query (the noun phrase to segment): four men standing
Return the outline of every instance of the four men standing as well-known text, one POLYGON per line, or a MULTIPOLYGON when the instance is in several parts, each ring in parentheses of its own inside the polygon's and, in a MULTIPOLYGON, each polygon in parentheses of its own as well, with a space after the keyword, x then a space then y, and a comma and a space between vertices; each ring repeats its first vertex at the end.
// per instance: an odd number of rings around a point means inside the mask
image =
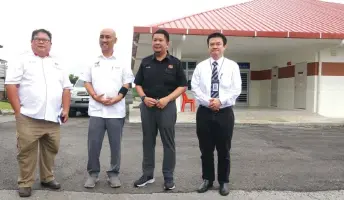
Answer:
MULTIPOLYGON (((125 97, 132 81, 136 84, 136 89, 142 101, 140 106, 143 136, 143 147, 142 176, 133 183, 138 188, 154 182, 155 154, 156 137, 159 130, 163 145, 164 155, 162 168, 164 179, 164 189, 170 190, 175 188, 174 177, 174 170, 176 162, 175 135, 175 125, 177 117, 176 99, 186 90, 187 80, 180 60, 168 53, 169 33, 161 28, 152 35, 152 46, 154 54, 146 57, 142 61, 134 81, 134 77, 130 68, 122 65, 113 54, 113 47, 117 40, 115 31, 111 29, 103 29, 100 34, 99 42, 102 52, 80 77, 91 98, 89 103, 88 152, 87 170, 89 175, 84 186, 88 188, 93 188, 98 180, 100 169, 99 159, 104 137, 106 130, 109 138, 111 154, 110 168, 107 172, 109 185, 114 188, 122 186, 119 177, 121 154, 121 144, 125 114, 125 97)), ((54 189, 60 189, 60 184, 55 181, 52 170, 59 145, 60 128, 59 124, 67 121, 69 112, 71 84, 67 73, 57 60, 49 55, 51 44, 51 33, 43 29, 32 32, 32 53, 23 55, 14 62, 9 62, 6 79, 6 86, 9 100, 15 112, 17 129, 17 135, 18 159, 20 171, 18 182, 20 196, 30 196, 33 183, 39 145, 40 151, 40 168, 42 185, 54 189)), ((234 116, 232 108, 241 91, 241 81, 239 67, 235 62, 223 57, 227 42, 226 37, 219 33, 210 34, 207 40, 210 54, 210 58, 203 61, 197 65, 192 78, 192 89, 199 104, 196 119, 197 133, 201 153, 203 182, 197 192, 205 192, 213 185, 214 177, 214 162, 213 153, 215 146, 218 153, 218 180, 220 184, 220 194, 227 195, 229 191, 228 187, 230 168, 230 152, 234 121, 234 116)))

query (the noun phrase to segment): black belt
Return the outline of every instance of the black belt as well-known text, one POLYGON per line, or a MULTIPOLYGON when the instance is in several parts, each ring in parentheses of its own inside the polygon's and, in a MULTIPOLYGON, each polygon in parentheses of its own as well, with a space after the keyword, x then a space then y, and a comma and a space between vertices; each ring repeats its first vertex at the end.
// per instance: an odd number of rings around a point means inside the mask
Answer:
POLYGON ((228 106, 228 107, 221 108, 217 111, 213 111, 211 108, 201 105, 198 107, 208 110, 209 112, 216 113, 223 112, 227 110, 232 109, 232 106, 228 106))

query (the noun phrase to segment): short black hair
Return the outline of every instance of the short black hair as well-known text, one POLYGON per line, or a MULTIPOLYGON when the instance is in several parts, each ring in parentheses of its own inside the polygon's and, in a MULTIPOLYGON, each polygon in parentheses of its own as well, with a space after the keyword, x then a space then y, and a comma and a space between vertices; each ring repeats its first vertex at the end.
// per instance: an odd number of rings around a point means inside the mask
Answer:
POLYGON ((222 33, 217 32, 210 34, 207 39, 207 43, 209 47, 209 40, 212 38, 222 38, 223 42, 223 45, 226 45, 227 43, 227 39, 222 33))
POLYGON ((167 40, 168 43, 169 41, 170 37, 169 39, 169 34, 166 30, 162 29, 160 29, 156 30, 153 34, 152 36, 153 38, 154 34, 163 34, 164 35, 166 40, 167 40))
POLYGON ((52 36, 51 32, 47 31, 49 30, 43 29, 37 29, 32 32, 31 41, 33 41, 35 36, 39 33, 43 33, 47 34, 51 42, 52 40, 52 36))

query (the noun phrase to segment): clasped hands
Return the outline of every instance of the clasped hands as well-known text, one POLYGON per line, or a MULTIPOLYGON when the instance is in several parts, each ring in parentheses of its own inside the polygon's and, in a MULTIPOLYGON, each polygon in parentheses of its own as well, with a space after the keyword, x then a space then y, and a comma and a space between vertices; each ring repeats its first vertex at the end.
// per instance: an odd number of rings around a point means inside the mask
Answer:
POLYGON ((120 94, 115 97, 111 98, 108 97, 106 98, 102 97, 105 95, 103 94, 99 95, 95 95, 93 98, 98 102, 108 106, 118 103, 123 97, 123 96, 124 95, 120 94))
POLYGON ((144 100, 144 102, 147 107, 151 107, 155 106, 161 109, 163 109, 170 101, 171 100, 167 97, 162 98, 158 100, 148 97, 145 97, 144 100))
POLYGON ((209 101, 209 105, 208 105, 210 109, 212 109, 214 111, 219 111, 221 104, 220 100, 216 98, 211 98, 209 101))

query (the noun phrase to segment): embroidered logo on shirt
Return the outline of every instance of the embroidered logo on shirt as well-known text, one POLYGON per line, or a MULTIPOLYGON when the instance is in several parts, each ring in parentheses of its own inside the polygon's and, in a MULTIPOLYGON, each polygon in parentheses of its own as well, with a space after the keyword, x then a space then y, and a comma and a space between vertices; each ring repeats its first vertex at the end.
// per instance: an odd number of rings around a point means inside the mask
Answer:
POLYGON ((152 68, 150 66, 146 66, 146 68, 152 68))
POLYGON ((99 65, 100 61, 99 61, 95 63, 94 67, 100 67, 100 63, 99 65))
POLYGON ((54 66, 53 64, 54 68, 61 70, 63 68, 60 68, 59 64, 56 62, 54 62, 54 66))
POLYGON ((168 65, 168 68, 172 69, 173 67, 173 65, 168 65))

